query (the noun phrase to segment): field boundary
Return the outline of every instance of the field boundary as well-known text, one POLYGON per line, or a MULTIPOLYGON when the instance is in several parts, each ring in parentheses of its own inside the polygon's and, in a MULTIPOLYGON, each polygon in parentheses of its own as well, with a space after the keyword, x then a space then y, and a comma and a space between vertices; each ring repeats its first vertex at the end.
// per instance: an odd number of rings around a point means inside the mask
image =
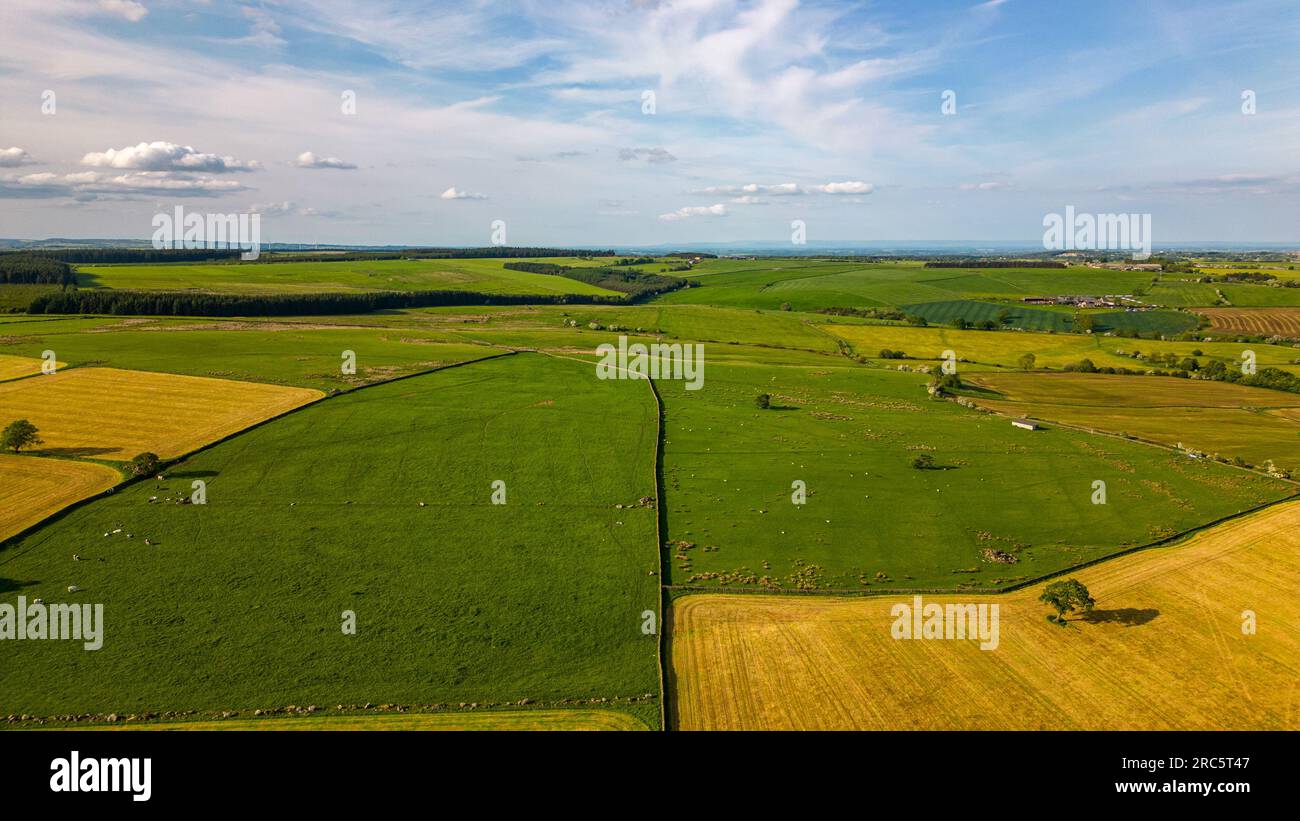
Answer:
POLYGON ((646 378, 656 405, 656 445, 653 471, 656 491, 656 556, 658 565, 659 609, 657 661, 658 665, 661 691, 660 703, 661 731, 668 732, 668 707, 669 689, 667 677, 666 653, 670 651, 671 643, 668 639, 668 612, 671 603, 664 582, 667 559, 664 551, 667 511, 665 503, 665 486, 662 473, 664 450, 664 427, 665 415, 663 403, 653 379, 646 378))

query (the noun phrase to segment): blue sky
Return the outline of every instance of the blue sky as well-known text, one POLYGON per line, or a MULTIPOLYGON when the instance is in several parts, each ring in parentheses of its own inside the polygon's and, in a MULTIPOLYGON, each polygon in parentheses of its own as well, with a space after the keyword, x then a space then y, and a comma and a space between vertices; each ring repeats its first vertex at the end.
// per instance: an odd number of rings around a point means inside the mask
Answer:
POLYGON ((1031 240, 1041 236, 1043 215, 1064 210, 1151 213, 1156 242, 1300 240, 1300 3, 1272 0, 1230 2, 858 2, 661 0, 498 2, 94 0, 5 0, 0 6, 0 237, 149 237, 153 214, 179 206, 205 212, 259 211, 265 242, 486 245, 493 220, 505 220, 509 243, 594 246, 787 239, 792 219, 805 221, 809 240, 1031 240), (343 111, 346 91, 355 94, 355 114, 343 111), (1254 114, 1243 113, 1244 92, 1253 93, 1254 114), (953 94, 954 113, 944 114, 945 91, 953 94), (654 93, 654 113, 645 112, 644 93, 654 93))

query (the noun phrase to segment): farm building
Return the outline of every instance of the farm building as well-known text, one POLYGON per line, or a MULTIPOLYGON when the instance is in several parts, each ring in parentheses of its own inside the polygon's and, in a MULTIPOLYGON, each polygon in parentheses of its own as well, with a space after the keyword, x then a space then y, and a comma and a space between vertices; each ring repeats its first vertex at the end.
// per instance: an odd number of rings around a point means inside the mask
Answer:
POLYGON ((1021 419, 1012 420, 1013 427, 1014 426, 1028 430, 1038 430, 1039 426, 1037 422, 1021 419))

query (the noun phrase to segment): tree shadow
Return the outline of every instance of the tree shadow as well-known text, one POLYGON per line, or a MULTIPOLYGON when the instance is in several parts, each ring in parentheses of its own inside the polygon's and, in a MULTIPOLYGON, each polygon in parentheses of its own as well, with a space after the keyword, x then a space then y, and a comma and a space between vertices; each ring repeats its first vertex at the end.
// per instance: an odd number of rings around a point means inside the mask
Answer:
POLYGON ((1140 626, 1150 622, 1160 615, 1157 609, 1122 608, 1113 610, 1092 610, 1085 614, 1081 620, 1093 623, 1117 623, 1126 626, 1140 626))
POLYGON ((0 577, 0 594, 7 593, 19 590, 24 587, 29 587, 40 583, 37 581, 21 581, 0 577))
POLYGON ((37 452, 43 455, 48 456, 73 458, 97 456, 105 454, 116 453, 119 449, 111 448, 82 446, 82 447, 45 448, 37 452))

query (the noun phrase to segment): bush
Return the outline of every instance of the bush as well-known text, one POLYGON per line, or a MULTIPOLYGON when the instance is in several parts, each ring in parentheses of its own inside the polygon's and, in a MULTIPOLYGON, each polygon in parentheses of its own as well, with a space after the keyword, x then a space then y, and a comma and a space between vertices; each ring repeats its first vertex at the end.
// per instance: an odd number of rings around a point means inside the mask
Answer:
POLYGON ((755 405, 760 409, 769 409, 771 406, 771 398, 769 394, 764 393, 755 397, 755 405))
POLYGON ((911 459, 911 467, 920 470, 928 470, 936 467, 934 458, 929 454, 921 453, 911 459))
POLYGON ((149 452, 145 452, 137 455, 131 460, 130 465, 131 473, 136 476, 141 476, 156 475, 161 464, 161 460, 155 453, 149 452))

